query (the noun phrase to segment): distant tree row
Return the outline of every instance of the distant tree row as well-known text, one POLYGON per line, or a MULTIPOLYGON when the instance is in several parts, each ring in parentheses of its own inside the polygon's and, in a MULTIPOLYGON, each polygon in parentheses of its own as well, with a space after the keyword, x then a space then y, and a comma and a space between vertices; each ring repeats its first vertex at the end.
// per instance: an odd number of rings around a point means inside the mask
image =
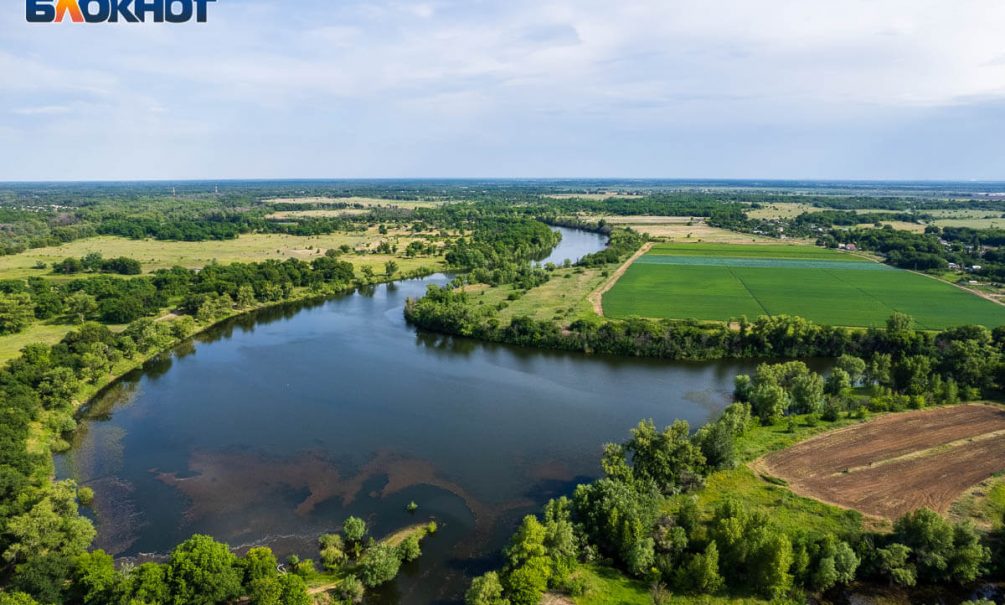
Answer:
POLYGON ((95 252, 79 258, 70 257, 53 264, 53 272, 58 274, 71 275, 81 273, 106 273, 124 275, 138 275, 142 273, 142 266, 139 261, 126 257, 121 257, 109 259, 105 259, 102 254, 95 252))

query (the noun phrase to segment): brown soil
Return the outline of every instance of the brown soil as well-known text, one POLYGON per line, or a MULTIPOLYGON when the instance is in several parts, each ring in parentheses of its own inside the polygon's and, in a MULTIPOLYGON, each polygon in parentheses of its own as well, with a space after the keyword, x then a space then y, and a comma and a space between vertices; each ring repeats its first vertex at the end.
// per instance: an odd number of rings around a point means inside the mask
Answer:
POLYGON ((887 416, 859 425, 828 433, 767 456, 754 464, 755 470, 786 480, 796 493, 886 519, 894 519, 910 511, 924 507, 945 513, 953 501, 969 488, 1005 468, 1005 407, 980 404, 970 404, 887 416))

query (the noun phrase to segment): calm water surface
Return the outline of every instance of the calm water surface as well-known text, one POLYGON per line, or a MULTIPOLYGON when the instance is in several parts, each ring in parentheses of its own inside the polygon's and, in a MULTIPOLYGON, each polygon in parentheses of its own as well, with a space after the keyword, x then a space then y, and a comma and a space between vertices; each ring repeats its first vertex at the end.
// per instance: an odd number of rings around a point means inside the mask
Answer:
MULTIPOLYGON (((405 298, 421 296, 428 285, 448 281, 441 275, 352 294, 320 304, 260 312, 215 329, 117 384, 92 406, 69 453, 57 459, 58 473, 95 488, 98 546, 124 558, 159 555, 194 533, 207 533, 236 547, 267 544, 281 554, 316 555, 315 537, 338 528, 349 513, 367 518, 377 536, 433 517, 441 530, 425 542, 423 558, 406 567, 400 579, 369 599, 378 603, 453 603, 462 596, 468 577, 498 564, 498 552, 520 517, 596 475, 602 443, 620 439, 643 417, 665 424, 679 417, 699 425, 727 404, 734 374, 752 370, 752 363, 675 363, 535 351, 418 333, 402 320, 405 298), (412 499, 421 506, 413 516, 404 510, 412 499)), ((557 262, 603 248, 604 237, 570 231, 548 261, 557 262)))

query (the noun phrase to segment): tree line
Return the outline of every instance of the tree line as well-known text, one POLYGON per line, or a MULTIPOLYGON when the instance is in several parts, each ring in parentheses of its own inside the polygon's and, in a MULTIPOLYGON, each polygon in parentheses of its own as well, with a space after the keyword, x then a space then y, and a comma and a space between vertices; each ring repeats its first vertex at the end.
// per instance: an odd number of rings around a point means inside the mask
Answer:
MULTIPOLYGON (((313 559, 291 555, 282 565, 269 547, 252 547, 242 556, 235 555, 229 546, 204 535, 195 535, 175 547, 163 563, 124 564, 116 567, 114 559, 102 550, 83 551, 94 532, 84 520, 78 518, 78 553, 64 560, 66 581, 59 585, 49 584, 29 592, 0 593, 0 605, 35 605, 39 603, 72 603, 80 605, 182 605, 209 605, 243 601, 255 605, 312 605, 316 602, 308 590, 308 583, 321 583, 333 604, 352 605, 361 602, 367 590, 394 580, 403 565, 421 557, 421 537, 437 530, 433 521, 425 528, 413 531, 396 546, 373 539, 364 520, 350 515, 343 523, 341 532, 323 535, 319 541, 319 556, 325 569, 317 570, 313 559)), ((76 505, 72 483, 55 484, 52 497, 64 514, 75 515, 76 505)), ((28 523, 37 524, 40 520, 17 518, 12 523, 15 532, 26 532, 28 523)), ((23 556, 16 550, 25 545, 16 544, 10 551, 15 562, 23 556)), ((23 553, 24 560, 35 553, 23 553)))

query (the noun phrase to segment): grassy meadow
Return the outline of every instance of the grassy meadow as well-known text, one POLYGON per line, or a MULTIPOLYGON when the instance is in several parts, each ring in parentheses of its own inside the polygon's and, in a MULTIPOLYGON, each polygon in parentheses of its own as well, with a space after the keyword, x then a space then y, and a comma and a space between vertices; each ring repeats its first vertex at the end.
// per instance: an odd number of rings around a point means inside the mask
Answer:
MULTIPOLYGON (((269 259, 281 261, 292 258, 309 261, 322 255, 329 249, 349 245, 355 251, 340 258, 354 265, 357 274, 365 267, 370 267, 379 277, 385 273, 385 262, 392 260, 398 265, 400 274, 426 268, 437 271, 445 267, 442 256, 406 258, 399 253, 412 241, 423 239, 410 233, 392 231, 385 235, 374 229, 358 233, 337 233, 315 236, 299 236, 280 234, 246 234, 232 240, 195 242, 142 240, 105 236, 77 240, 60 246, 32 249, 16 255, 0 256, 0 280, 39 277, 54 280, 67 280, 88 278, 82 274, 66 276, 53 274, 52 265, 69 257, 79 258, 93 252, 101 253, 105 258, 125 256, 140 261, 145 273, 175 266, 197 269, 212 263, 260 262, 269 259), (377 254, 371 253, 381 241, 392 241, 398 245, 399 254, 377 254)), ((55 344, 77 326, 56 321, 36 321, 20 333, 0 336, 0 363, 16 357, 24 346, 33 343, 55 344)))
MULTIPOLYGON (((401 251, 417 237, 392 232, 381 236, 375 229, 358 233, 337 233, 315 236, 300 236, 281 234, 247 234, 233 240, 190 242, 177 241, 137 240, 107 236, 77 240, 60 246, 32 249, 17 255, 0 256, 0 279, 52 276, 49 266, 68 257, 81 257, 92 252, 99 252, 106 258, 125 256, 140 261, 145 272, 176 266, 188 268, 200 268, 214 261, 224 264, 295 258, 308 261, 323 254, 326 250, 346 245, 359 250, 372 249, 382 240, 396 241, 401 251), (36 268, 40 263, 45 264, 47 268, 36 268)), ((382 268, 384 261, 394 258, 405 271, 439 262, 439 259, 411 259, 382 255, 349 255, 344 259, 350 261, 359 268, 365 265, 382 268)))
POLYGON ((806 246, 758 246, 690 244, 686 245, 659 245, 632 265, 611 291, 604 296, 605 315, 617 318, 636 316, 660 318, 726 321, 746 315, 749 319, 764 315, 797 315, 818 323, 856 327, 879 326, 895 311, 912 315, 921 328, 932 330, 973 323, 994 327, 1005 323, 1005 307, 938 280, 871 262, 867 259, 838 251, 806 246))
POLYGON ((590 303, 587 299, 588 295, 599 287, 607 278, 605 270, 597 268, 560 268, 555 270, 551 280, 544 284, 525 292, 518 292, 510 285, 491 287, 484 285, 476 285, 466 288, 475 304, 495 307, 505 305, 499 313, 499 319, 506 324, 515 317, 527 316, 537 320, 553 320, 567 324, 577 320, 596 316, 590 303), (510 300, 511 295, 517 299, 510 300))

